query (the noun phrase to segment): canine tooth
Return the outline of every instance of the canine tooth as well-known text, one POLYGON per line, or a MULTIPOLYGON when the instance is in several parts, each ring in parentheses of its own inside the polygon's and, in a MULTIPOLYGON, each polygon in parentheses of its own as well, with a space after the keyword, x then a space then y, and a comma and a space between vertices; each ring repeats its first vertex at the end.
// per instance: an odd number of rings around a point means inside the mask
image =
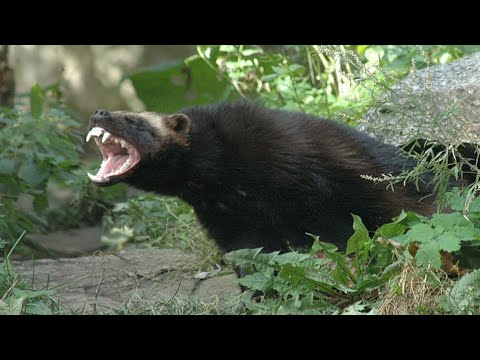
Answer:
POLYGON ((120 171, 124 172, 123 171, 127 168, 128 168, 129 164, 128 160, 121 166, 120 171))
POLYGON ((93 174, 87 173, 87 175, 92 181, 99 182, 105 182, 108 180, 105 177, 101 176, 91 175, 93 174))
POLYGON ((86 143, 87 141, 88 143, 92 136, 96 136, 97 137, 101 135, 104 131, 104 129, 99 127, 93 127, 88 133, 86 137, 86 143))
POLYGON ((102 139, 102 143, 104 143, 112 136, 109 132, 105 132, 103 135, 102 139))
POLYGON ((101 172, 99 173, 103 172, 103 170, 106 164, 106 161, 102 160, 102 163, 101 163, 99 171, 96 173, 101 172))

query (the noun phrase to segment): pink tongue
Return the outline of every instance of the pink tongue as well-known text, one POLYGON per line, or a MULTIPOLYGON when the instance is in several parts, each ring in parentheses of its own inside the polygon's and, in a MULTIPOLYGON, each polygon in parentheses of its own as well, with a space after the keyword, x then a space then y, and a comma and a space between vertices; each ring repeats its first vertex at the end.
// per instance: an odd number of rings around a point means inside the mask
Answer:
POLYGON ((119 169, 128 159, 128 155, 116 155, 112 157, 109 157, 107 161, 103 170, 102 174, 98 174, 104 176, 112 173, 119 169))

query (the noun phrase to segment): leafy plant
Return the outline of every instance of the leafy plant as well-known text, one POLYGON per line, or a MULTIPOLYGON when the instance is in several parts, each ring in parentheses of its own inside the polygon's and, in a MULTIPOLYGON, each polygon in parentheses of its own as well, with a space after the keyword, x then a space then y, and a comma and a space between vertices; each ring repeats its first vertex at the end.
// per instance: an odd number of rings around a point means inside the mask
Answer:
POLYGON ((423 266, 431 266, 436 269, 440 269, 442 265, 442 253, 453 253, 468 267, 476 267, 478 262, 474 259, 479 257, 480 235, 480 198, 476 198, 470 205, 468 215, 464 214, 464 203, 466 199, 466 195, 462 195, 455 189, 447 194, 449 200, 448 204, 452 212, 448 213, 436 213, 430 218, 423 217, 409 212, 403 223, 408 229, 405 234, 394 236, 391 238, 406 247, 411 244, 415 245, 412 252, 418 265, 423 266))
POLYGON ((440 303, 447 312, 455 314, 480 314, 480 271, 478 270, 464 276, 450 289, 439 300, 440 303))
POLYGON ((20 97, 18 105, 12 109, 0 108, 0 218, 9 219, 0 223, 0 236, 11 245, 24 230, 33 231, 53 230, 77 226, 81 222, 99 221, 104 209, 110 207, 111 200, 122 198, 126 188, 119 186, 108 189, 100 189, 92 186, 85 175, 86 171, 80 160, 82 154, 83 132, 79 130, 80 125, 75 114, 61 102, 61 91, 57 85, 43 88, 36 84, 32 88, 28 97, 28 106, 22 103, 25 97, 20 97), (62 208, 51 207, 49 203, 50 186, 56 189, 67 188, 75 189, 72 201, 62 208), (23 201, 27 206, 19 206, 19 201, 23 201), (28 205, 30 198, 32 206, 28 205), (24 110, 29 107, 30 111, 24 110))
MULTIPOLYGON (((252 291, 262 292, 263 296, 260 302, 250 301, 245 304, 252 313, 304 313, 331 313, 354 312, 361 307, 365 312, 376 311, 375 297, 385 291, 384 285, 403 268, 407 270, 402 281, 415 281, 427 287, 425 293, 440 293, 442 286, 434 272, 441 269, 454 276, 462 276, 465 272, 461 267, 478 267, 480 255, 480 197, 472 203, 467 217, 462 213, 465 197, 454 191, 449 196, 449 205, 453 211, 449 213, 438 213, 429 218, 405 211, 392 222, 382 226, 371 235, 357 216, 353 215, 353 223, 354 233, 348 241, 345 254, 340 253, 334 245, 320 242, 318 237, 313 236, 315 241, 309 255, 295 252, 281 254, 277 252, 265 254, 260 249, 245 249, 232 252, 226 255, 226 259, 243 269, 247 275, 239 280, 240 284, 252 291), (434 280, 430 286, 425 284, 408 263, 414 258, 417 267, 426 269, 434 280), (347 311, 346 306, 354 306, 347 311)), ((452 302, 462 298, 463 304, 468 300, 470 310, 478 305, 472 305, 476 298, 477 287, 472 288, 466 299, 464 281, 448 293, 451 298, 445 307, 451 306, 452 302)), ((434 310, 423 309, 428 313, 434 310)))
POLYGON ((145 104, 150 111, 167 112, 174 112, 185 106, 203 104, 221 100, 231 99, 234 94, 233 90, 229 83, 223 78, 218 76, 197 54, 184 60, 166 64, 162 64, 138 71, 123 78, 131 80, 138 96, 145 104))
POLYGON ((75 131, 79 125, 71 112, 57 101, 58 88, 54 87, 42 89, 36 84, 30 92, 30 113, 16 108, 0 110, 0 124, 4 124, 0 131, 0 193, 1 211, 9 220, 1 229, 0 235, 12 243, 24 229, 30 229, 34 226, 46 226, 45 221, 40 215, 49 207, 46 191, 48 181, 52 176, 64 180, 72 170, 79 166, 79 155, 82 151, 80 145, 81 138, 79 133, 75 131), (21 194, 33 197, 33 212, 20 211, 15 204, 21 194))
POLYGON ((236 266, 241 267, 247 275, 239 279, 239 283, 250 290, 263 292, 262 302, 247 301, 246 306, 253 314, 325 314, 340 313, 347 308, 350 313, 359 309, 369 312, 373 308, 378 291, 396 272, 401 254, 390 241, 381 234, 395 234, 403 231, 403 226, 397 221, 385 225, 371 238, 360 218, 354 215, 354 233, 348 242, 345 256, 332 244, 320 242, 317 236, 313 236, 314 242, 309 254, 294 252, 281 254, 277 252, 267 254, 261 253, 261 249, 244 249, 232 252, 224 256, 236 266))
MULTIPOLYGON (((46 314, 59 313, 60 311, 57 300, 53 297, 53 293, 48 290, 39 290, 28 284, 20 277, 16 274, 12 265, 9 259, 13 251, 25 234, 25 230, 15 243, 0 265, 0 315, 17 315, 21 314, 30 315, 46 314)), ((0 240, 0 251, 4 245, 0 240)))

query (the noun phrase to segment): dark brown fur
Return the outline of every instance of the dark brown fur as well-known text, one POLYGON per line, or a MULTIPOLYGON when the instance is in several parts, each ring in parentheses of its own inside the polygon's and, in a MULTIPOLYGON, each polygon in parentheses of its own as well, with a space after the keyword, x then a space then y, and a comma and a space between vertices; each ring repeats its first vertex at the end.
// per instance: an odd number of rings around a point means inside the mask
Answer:
POLYGON ((367 175, 378 177, 384 174, 399 174, 404 167, 415 165, 399 155, 395 147, 381 143, 365 134, 337 123, 306 114, 268 109, 243 102, 187 108, 175 115, 116 112, 105 118, 92 117, 91 126, 99 125, 134 144, 142 155, 142 162, 123 181, 141 189, 179 197, 192 205, 200 221, 224 251, 248 247, 263 247, 268 250, 278 250, 311 245, 311 238, 304 233, 318 234, 322 241, 332 242, 343 249, 352 231, 352 214, 360 215, 368 229, 373 230, 404 210, 412 210, 421 214, 433 212, 432 199, 426 186, 417 191, 413 185, 396 185, 394 192, 386 189, 386 183, 376 184, 360 176, 367 175))

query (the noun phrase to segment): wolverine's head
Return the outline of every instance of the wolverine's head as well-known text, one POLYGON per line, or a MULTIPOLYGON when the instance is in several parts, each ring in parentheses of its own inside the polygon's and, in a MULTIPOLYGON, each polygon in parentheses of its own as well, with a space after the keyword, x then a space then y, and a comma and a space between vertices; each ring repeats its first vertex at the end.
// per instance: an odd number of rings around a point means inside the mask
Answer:
MULTIPOLYGON (((108 186, 123 181, 143 183, 142 177, 154 176, 156 172, 161 171, 162 163, 169 163, 175 166, 174 162, 168 161, 170 150, 188 149, 189 144, 188 135, 190 128, 190 120, 185 114, 179 114, 167 115, 149 112, 143 112, 137 113, 120 111, 110 112, 103 110, 97 110, 91 117, 89 125, 89 131, 86 137, 87 142, 93 137, 103 158, 100 168, 95 175, 87 174, 93 183, 100 186, 108 186)), ((168 169, 164 169, 164 174, 168 175, 168 169)))

